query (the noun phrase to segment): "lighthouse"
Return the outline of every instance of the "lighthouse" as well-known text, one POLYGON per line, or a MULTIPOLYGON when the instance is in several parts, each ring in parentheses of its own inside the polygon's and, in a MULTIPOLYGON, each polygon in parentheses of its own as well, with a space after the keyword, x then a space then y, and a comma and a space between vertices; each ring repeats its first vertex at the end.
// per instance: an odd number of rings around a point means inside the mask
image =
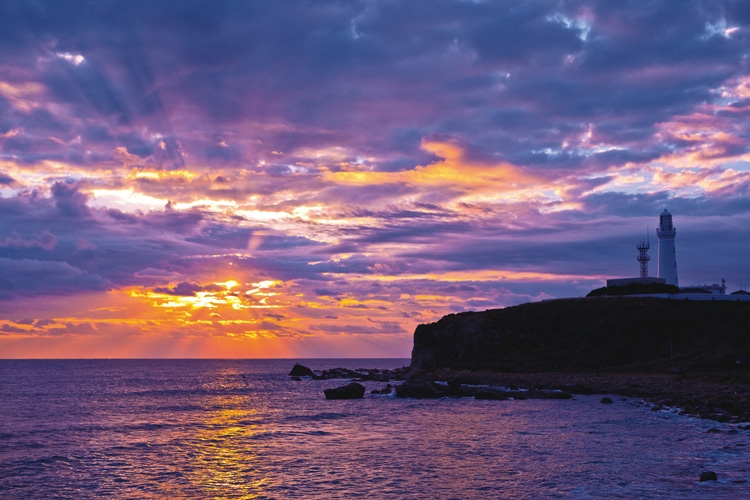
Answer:
POLYGON ((658 278, 665 278, 666 284, 678 286, 675 244, 676 229, 672 223, 672 214, 665 209, 660 215, 659 227, 657 227, 658 249, 658 278))

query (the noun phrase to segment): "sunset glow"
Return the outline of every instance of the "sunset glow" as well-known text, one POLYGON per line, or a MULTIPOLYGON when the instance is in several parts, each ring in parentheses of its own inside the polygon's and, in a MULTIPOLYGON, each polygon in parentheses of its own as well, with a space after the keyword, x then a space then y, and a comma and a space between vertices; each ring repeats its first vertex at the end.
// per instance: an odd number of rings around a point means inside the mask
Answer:
POLYGON ((687 3, 678 15, 665 3, 621 6, 616 2, 472 2, 438 0, 429 2, 245 2, 78 5, 9 3, 0 8, 0 345, 0 357, 356 357, 409 356, 414 327, 447 314, 585 294, 611 277, 637 276, 636 246, 666 206, 675 217, 681 285, 726 281, 730 292, 750 283, 750 110, 750 15, 734 2, 687 3))

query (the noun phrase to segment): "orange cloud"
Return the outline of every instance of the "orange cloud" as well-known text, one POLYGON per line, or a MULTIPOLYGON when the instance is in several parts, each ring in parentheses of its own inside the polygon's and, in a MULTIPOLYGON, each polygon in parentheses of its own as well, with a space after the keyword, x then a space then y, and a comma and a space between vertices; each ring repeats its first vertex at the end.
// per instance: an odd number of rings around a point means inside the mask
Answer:
POLYGON ((447 187, 460 189, 467 193, 520 193, 541 182, 541 179, 526 173, 518 167, 507 163, 489 164, 466 158, 464 150, 454 143, 442 141, 425 140, 421 143, 423 149, 441 158, 438 162, 408 170, 393 172, 371 171, 372 170, 324 172, 323 179, 328 182, 344 185, 367 186, 389 184, 402 184, 419 188, 442 188, 447 187))

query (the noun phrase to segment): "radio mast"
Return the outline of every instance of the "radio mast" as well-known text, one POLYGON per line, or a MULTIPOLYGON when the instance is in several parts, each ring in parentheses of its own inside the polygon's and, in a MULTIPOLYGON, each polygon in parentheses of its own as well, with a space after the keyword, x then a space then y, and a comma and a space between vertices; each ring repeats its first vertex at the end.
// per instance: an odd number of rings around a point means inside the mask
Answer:
POLYGON ((644 278, 648 277, 648 264, 650 260, 648 253, 650 247, 650 243, 648 237, 648 228, 647 231, 647 240, 642 240, 637 244, 637 248, 639 251, 639 255, 637 259, 640 264, 640 277, 644 278))

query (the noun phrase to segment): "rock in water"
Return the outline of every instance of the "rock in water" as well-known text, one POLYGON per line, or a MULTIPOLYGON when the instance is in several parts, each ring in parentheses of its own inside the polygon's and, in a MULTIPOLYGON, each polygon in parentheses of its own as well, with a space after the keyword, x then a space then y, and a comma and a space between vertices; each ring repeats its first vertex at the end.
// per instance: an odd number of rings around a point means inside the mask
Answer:
POLYGON ((326 399, 354 399, 363 398, 365 391, 365 387, 361 384, 354 382, 337 388, 326 389, 324 392, 326 399))
POLYGON ((441 397, 443 395, 432 383, 422 380, 408 380, 401 384, 396 386, 396 395, 399 397, 404 397, 420 399, 432 399, 441 397))
POLYGON ((717 475, 715 472, 711 471, 705 471, 700 474, 699 482, 712 481, 717 481, 717 475))
POLYGON ((603 397, 602 399, 601 397, 600 403, 605 404, 613 404, 613 400, 611 398, 607 397, 603 397))
POLYGON ((390 384, 386 384, 388 385, 384 388, 379 390, 378 389, 374 389, 370 392, 373 394, 384 395, 391 394, 393 389, 392 385, 390 384))
POLYGON ((288 376, 294 377, 309 376, 313 377, 315 375, 313 371, 309 368, 300 364, 296 363, 290 372, 288 376))

